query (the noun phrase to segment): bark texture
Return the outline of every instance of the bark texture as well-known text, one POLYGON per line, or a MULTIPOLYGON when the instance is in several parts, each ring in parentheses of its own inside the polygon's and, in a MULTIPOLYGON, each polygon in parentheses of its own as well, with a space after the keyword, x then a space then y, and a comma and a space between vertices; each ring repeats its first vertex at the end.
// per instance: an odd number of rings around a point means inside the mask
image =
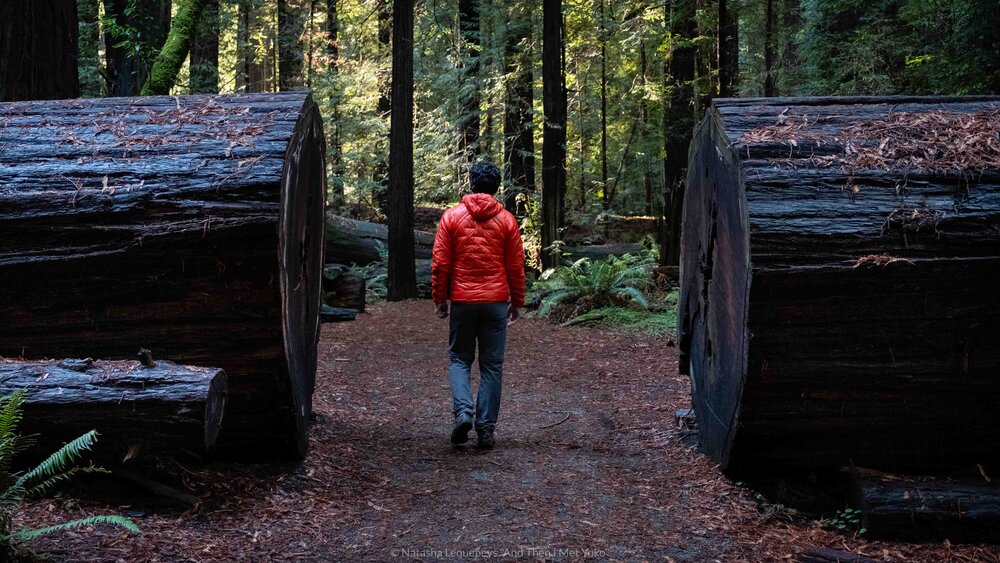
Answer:
POLYGON ((165 361, 156 361, 154 367, 146 367, 137 361, 100 361, 72 359, 63 361, 27 362, 0 361, 0 394, 6 395, 17 389, 25 389, 24 417, 18 429, 25 435, 38 434, 35 448, 45 453, 93 429, 101 435, 94 452, 102 457, 120 458, 134 445, 159 453, 186 450, 201 454, 210 451, 216 443, 226 403, 227 379, 221 369, 184 366, 165 361))
POLYGON ((891 98, 717 99, 697 131, 690 155, 685 204, 679 323, 680 367, 691 376, 694 402, 705 449, 728 473, 829 466, 850 460, 870 468, 910 470, 992 462, 1000 452, 994 429, 1000 424, 1000 377, 1000 295, 991 288, 1000 273, 1000 171, 959 174, 856 164, 823 165, 822 157, 849 158, 852 148, 878 148, 880 139, 857 140, 847 128, 882 122, 893 112, 907 112, 913 121, 930 111, 968 113, 990 108, 999 98, 891 98), (743 136, 762 127, 793 127, 808 117, 809 125, 769 142, 743 136))
POLYGON ((543 0, 543 110, 544 114, 543 145, 541 222, 542 256, 543 267, 550 268, 559 264, 559 256, 551 247, 560 237, 563 196, 566 188, 566 100, 565 81, 562 63, 562 0, 543 0))
POLYGON ((414 5, 413 0, 396 0, 393 5, 392 34, 392 53, 391 115, 388 225, 388 299, 393 301, 417 297, 417 290, 414 256, 414 233, 413 118, 413 19, 414 5))
POLYGON ((957 542, 996 543, 1000 538, 1000 485, 986 482, 982 477, 956 479, 890 475, 871 470, 860 469, 853 471, 854 501, 862 510, 862 524, 866 529, 866 537, 898 541, 927 541, 931 540, 957 542))
POLYGON ((150 349, 155 357, 188 364, 219 366, 229 374, 231 399, 219 447, 230 458, 304 455, 315 368, 323 245, 324 152, 322 127, 317 107, 306 93, 259 95, 159 97, 3 104, 0 112, 0 224, 0 355, 29 358, 94 356, 112 359, 131 358, 140 347, 150 349))
POLYGON ((26 100, 75 98, 80 96, 77 61, 78 57, 78 27, 76 2, 64 0, 6 0, 0 3, 0 102, 26 100))

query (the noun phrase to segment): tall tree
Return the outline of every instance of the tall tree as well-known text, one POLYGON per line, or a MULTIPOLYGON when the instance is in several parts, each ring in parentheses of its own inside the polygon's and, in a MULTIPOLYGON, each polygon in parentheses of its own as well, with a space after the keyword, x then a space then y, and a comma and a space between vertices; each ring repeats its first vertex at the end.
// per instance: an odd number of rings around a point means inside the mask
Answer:
POLYGON ((79 43, 78 72, 80 88, 80 95, 85 98, 99 97, 103 94, 102 64, 100 53, 100 33, 99 10, 100 0, 77 0, 77 6, 79 21, 79 43))
POLYGON ((190 64, 189 93, 219 94, 219 43, 220 23, 219 0, 208 0, 203 10, 196 35, 190 51, 190 64))
POLYGON ((414 0, 394 0, 392 14, 392 61, 389 190, 388 239, 388 299, 393 301, 417 297, 417 290, 415 268, 414 240, 413 105, 413 54, 414 0))
POLYGON ((105 21, 109 24, 105 32, 105 42, 107 91, 109 96, 138 96, 148 77, 153 60, 165 41, 170 28, 171 0, 104 0, 105 21))
POLYGON ((775 39, 774 26, 775 22, 774 5, 774 0, 765 0, 764 54, 763 56, 764 70, 764 96, 769 97, 776 95, 775 59, 774 48, 775 39))
POLYGON ((340 23, 338 7, 339 0, 326 0, 327 46, 326 53, 329 63, 330 72, 333 77, 332 93, 333 97, 332 133, 330 147, 330 163, 332 179, 329 183, 331 189, 329 205, 336 212, 340 212, 345 202, 343 171, 343 153, 341 135, 341 88, 339 83, 340 65, 340 54, 339 39, 340 23))
MULTIPOLYGON (((384 155, 379 155, 374 168, 373 179, 375 186, 373 197, 375 205, 384 216, 388 213, 389 203, 389 164, 384 155)), ((378 10, 378 41, 384 52, 389 52, 391 48, 393 17, 391 0, 381 0, 378 10)), ((391 111, 390 84, 382 80, 379 85, 380 94, 377 104, 377 112, 380 117, 387 117, 391 111)))
POLYGON ((734 0, 718 0, 718 20, 719 84, 719 97, 736 97, 739 75, 739 14, 734 0))
POLYGON ((278 32, 278 79, 279 89, 283 91, 302 88, 304 84, 303 61, 304 53, 302 41, 302 36, 305 29, 305 0, 277 0, 278 32))
POLYGON ((599 20, 598 24, 601 62, 600 94, 601 98, 601 177, 602 201, 603 210, 607 211, 611 205, 611 192, 609 188, 607 140, 607 32, 605 6, 604 0, 599 0, 599 20))
POLYGON ((524 216, 526 209, 524 198, 518 199, 518 194, 528 194, 534 191, 535 173, 533 111, 534 85, 531 34, 531 10, 529 2, 521 14, 512 14, 505 45, 506 91, 504 129, 504 155, 506 178, 505 207, 519 218, 524 216))
POLYGON ((559 264, 560 257, 552 246, 559 238, 559 233, 563 196, 566 184, 566 99, 563 49, 562 0, 543 0, 543 110, 544 114, 541 219, 542 259, 543 267, 550 268, 559 264))
POLYGON ((267 13, 269 6, 262 0, 238 0, 237 59, 239 69, 237 75, 237 90, 248 92, 258 92, 273 91, 275 84, 275 52, 274 30, 268 23, 267 13))
POLYGON ((174 84, 178 73, 187 57, 195 35, 202 12, 207 0, 178 0, 179 4, 176 15, 172 20, 170 32, 164 44, 153 62, 148 79, 142 89, 142 95, 167 95, 174 84))
POLYGON ((693 43, 697 30, 696 14, 693 0, 673 0, 666 4, 666 19, 669 23, 671 44, 665 79, 668 86, 669 104, 664 114, 664 145, 665 151, 664 170, 667 210, 662 241, 661 262, 666 265, 679 265, 682 210, 684 191, 684 174, 687 163, 687 151, 694 127, 693 90, 697 50, 693 43))
POLYGON ((77 64, 78 38, 77 8, 75 2, 62 0, 4 0, 0 5, 0 101, 73 98, 80 96, 80 89, 77 64))
POLYGON ((479 78, 481 47, 479 0, 459 0, 459 19, 462 50, 461 64, 463 70, 462 99, 463 97, 462 110, 463 114, 458 121, 462 132, 461 151, 469 161, 473 161, 480 153, 479 141, 481 122, 481 114, 480 103, 481 99, 479 78))

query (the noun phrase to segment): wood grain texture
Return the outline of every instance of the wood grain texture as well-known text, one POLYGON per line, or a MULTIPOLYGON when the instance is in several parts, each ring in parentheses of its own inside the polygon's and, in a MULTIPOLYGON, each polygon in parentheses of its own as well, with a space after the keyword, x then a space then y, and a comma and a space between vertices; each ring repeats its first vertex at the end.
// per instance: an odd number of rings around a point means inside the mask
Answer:
POLYGON ((227 379, 221 369, 184 366, 159 360, 153 368, 145 368, 137 361, 111 361, 71 360, 28 362, 1 360, 0 365, 0 395, 6 395, 18 389, 25 389, 27 393, 23 405, 23 418, 18 430, 25 435, 37 434, 37 446, 44 454, 90 430, 97 430, 100 436, 94 452, 104 457, 120 458, 135 444, 156 452, 190 451, 201 454, 209 451, 215 446, 226 403, 227 379))
POLYGON ((307 93, 121 98, 0 104, 0 288, 0 355, 30 358, 89 356, 113 359, 132 358, 139 348, 150 348, 155 358, 225 369, 230 379, 230 401, 219 442, 219 452, 229 457, 304 456, 311 394, 314 383, 323 244, 324 150, 319 111, 307 93))
POLYGON ((717 99, 694 136, 690 154, 685 205, 679 324, 680 370, 691 376, 694 402, 705 449, 729 474, 822 467, 848 461, 883 469, 937 468, 998 461, 1000 445, 994 430, 1000 422, 1000 345, 1000 293, 994 289, 1000 270, 1000 170, 979 171, 975 174, 816 165, 816 155, 844 155, 847 142, 879 142, 851 140, 845 129, 886 118, 891 112, 975 112, 1000 109, 1000 98, 863 98, 717 99), (809 142, 748 142, 745 133, 807 116, 809 142))

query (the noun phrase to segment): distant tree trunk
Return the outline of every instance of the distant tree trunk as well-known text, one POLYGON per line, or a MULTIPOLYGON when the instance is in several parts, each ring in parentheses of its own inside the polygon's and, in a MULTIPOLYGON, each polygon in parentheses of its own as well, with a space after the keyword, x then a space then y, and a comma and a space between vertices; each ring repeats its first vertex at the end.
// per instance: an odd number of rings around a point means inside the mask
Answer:
POLYGON ((60 0, 3 0, 0 4, 0 101, 73 98, 81 96, 77 64, 79 34, 76 2, 60 0))
POLYGON ((730 0, 718 0, 718 9, 719 27, 718 32, 719 48, 719 97, 733 97, 737 95, 737 88, 739 76, 739 15, 736 9, 735 3, 730 0))
POLYGON ((105 51, 107 63, 106 78, 108 82, 107 90, 109 96, 138 96, 148 77, 152 60, 164 44, 170 27, 171 7, 171 0, 136 0, 134 4, 130 4, 129 0, 104 0, 105 16, 113 19, 117 25, 127 32, 123 35, 105 32, 105 51), (133 11, 129 10, 133 5, 137 9, 133 11))
POLYGON ((611 196, 608 184, 607 124, 607 74, 606 70, 607 56, 606 48, 607 42, 607 31, 605 19, 605 7, 604 0, 600 0, 599 7, 599 39, 601 55, 601 135, 602 205, 605 212, 611 208, 611 196))
POLYGON ((142 89, 142 95, 167 95, 174 84, 177 76, 187 56, 191 46, 200 20, 201 14, 207 0, 178 0, 179 4, 176 15, 172 21, 170 32, 163 46, 153 62, 148 79, 142 89))
POLYGON ((341 136, 340 119, 341 90, 339 82, 339 27, 338 0, 327 0, 326 6, 327 12, 327 54, 331 71, 334 81, 334 102, 333 107, 331 149, 330 161, 332 180, 329 184, 331 189, 330 206, 338 214, 345 203, 343 172, 343 156, 341 136))
MULTIPOLYGON (((383 215, 387 215, 389 207, 389 191, 388 184, 389 166, 388 161, 384 155, 378 155, 376 159, 376 164, 374 169, 373 180, 376 186, 373 196, 375 205, 383 215)), ((391 52, 391 46, 393 18, 390 0, 382 0, 378 15, 378 40, 384 52, 391 52)), ((390 85, 384 82, 379 84, 380 94, 377 105, 377 114, 383 118, 388 116, 391 110, 390 85)))
POLYGON ((782 91, 787 90, 788 85, 796 84, 794 74, 798 64, 798 53, 796 41, 796 32, 800 25, 801 9, 799 0, 786 0, 783 17, 783 35, 784 41, 781 64, 782 71, 782 91))
POLYGON ((671 35, 681 39, 671 45, 668 64, 669 104, 664 113, 664 143, 666 155, 664 163, 666 217, 663 226, 665 230, 661 255, 661 263, 673 266, 679 264, 682 206, 684 191, 684 174, 687 162, 687 151, 691 138, 694 124, 693 101, 693 87, 697 50, 687 41, 695 36, 697 25, 693 0, 674 0, 667 4, 667 19, 670 23, 671 35))
POLYGON ((578 156, 579 168, 578 187, 579 205, 581 210, 587 210, 587 173, 586 166, 587 132, 586 125, 590 119, 585 112, 584 94, 587 90, 587 75, 580 68, 579 53, 575 59, 575 69, 576 85, 578 93, 577 98, 578 132, 579 133, 578 156))
POLYGON ((565 164, 566 160, 566 97, 563 67, 562 28, 562 0, 543 0, 543 109, 544 113, 542 178, 543 184, 541 217, 542 259, 543 267, 550 268, 559 264, 560 256, 552 248, 554 242, 559 239, 562 196, 565 192, 566 178, 565 164))
POLYGON ((533 56, 531 44, 531 14, 525 14, 523 21, 511 22, 505 49, 507 79, 504 130, 504 148, 508 189, 505 193, 505 207, 520 219, 524 217, 526 210, 524 198, 519 203, 517 195, 534 192, 535 176, 533 110, 533 56))
POLYGON ((562 164, 561 168, 562 178, 558 192, 557 208, 558 212, 558 227, 560 234, 565 224, 565 202, 567 191, 567 172, 566 168, 567 152, 567 145, 568 94, 566 86, 567 63, 566 52, 567 41, 566 28, 566 15, 562 12, 559 23, 559 38, 560 42, 559 91, 558 102, 561 109, 561 119, 562 141, 560 145, 562 157, 562 164))
POLYGON ((278 32, 278 78, 279 90, 283 91, 303 88, 304 83, 303 70, 303 52, 302 37, 305 26, 305 19, 303 15, 305 0, 277 0, 278 32))
POLYGON ((388 300, 395 301, 417 297, 414 248, 413 108, 413 46, 414 0, 394 0, 392 14, 392 66, 388 235, 388 300))
POLYGON ((258 32, 262 26, 262 13, 263 8, 261 0, 239 0, 238 45, 238 64, 242 74, 242 81, 237 77, 238 90, 246 92, 264 92, 272 89, 274 74, 272 55, 272 48, 268 37, 262 37, 258 32))
MULTIPOLYGON (((649 105, 647 96, 649 91, 647 51, 645 41, 645 28, 643 28, 640 37, 640 70, 643 87, 643 94, 640 100, 640 116, 642 136, 644 140, 649 132, 649 105)), ((652 190, 653 186, 649 166, 649 156, 643 158, 644 166, 645 208, 645 216, 652 216, 652 203, 653 195, 652 190)))
POLYGON ((776 95, 775 78, 774 43, 774 0, 766 0, 765 17, 764 46, 764 96, 769 97, 776 95))
POLYGON ((199 24, 198 30, 190 51, 190 66, 189 93, 219 94, 219 35, 220 31, 219 0, 207 0, 199 24))
POLYGON ((78 73, 80 89, 80 95, 85 98, 99 97, 103 94, 101 72, 100 45, 99 0, 77 0, 77 6, 79 21, 79 42, 78 73))
POLYGON ((462 130, 461 151, 471 163, 480 153, 479 145, 480 121, 480 95, 479 76, 481 43, 479 4, 477 0, 459 0, 459 22, 461 31, 463 80, 466 93, 462 106, 463 114, 459 120, 459 125, 462 130))
MULTIPOLYGON (((696 18, 697 23, 696 36, 708 39, 707 41, 700 41, 696 50, 696 64, 695 68, 696 76, 694 84, 694 115, 696 121, 700 119, 705 110, 710 104, 715 92, 715 79, 712 71, 718 69, 718 59, 716 49, 718 41, 717 37, 718 29, 717 25, 702 26, 700 20, 696 18)), ((695 0, 695 12, 707 10, 710 0, 695 0)))

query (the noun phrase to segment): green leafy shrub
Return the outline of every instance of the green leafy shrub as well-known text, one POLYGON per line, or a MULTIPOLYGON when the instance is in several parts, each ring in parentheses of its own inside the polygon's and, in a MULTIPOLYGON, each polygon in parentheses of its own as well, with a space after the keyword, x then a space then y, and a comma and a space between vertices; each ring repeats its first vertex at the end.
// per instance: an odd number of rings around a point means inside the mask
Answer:
POLYGON ((99 524, 112 524, 136 533, 141 531, 131 519, 115 515, 97 515, 35 529, 12 530, 12 516, 26 498, 44 495, 52 491, 55 487, 68 481, 76 474, 106 472, 95 466, 79 467, 75 465, 86 451, 95 443, 97 435, 95 431, 88 432, 63 446, 35 467, 25 472, 13 471, 13 459, 33 445, 33 439, 17 434, 17 427, 22 418, 22 404, 26 394, 24 390, 19 390, 0 399, 0 556, 7 551, 12 540, 28 541, 45 534, 99 524))
POLYGON ((626 254, 621 256, 609 256, 605 259, 593 261, 588 258, 580 259, 570 265, 546 271, 532 287, 532 301, 538 301, 538 316, 544 317, 550 314, 554 306, 564 303, 574 303, 581 306, 576 314, 604 307, 625 305, 631 302, 647 310, 651 305, 644 292, 654 285, 650 270, 654 262, 652 255, 644 254, 637 256, 626 254))

